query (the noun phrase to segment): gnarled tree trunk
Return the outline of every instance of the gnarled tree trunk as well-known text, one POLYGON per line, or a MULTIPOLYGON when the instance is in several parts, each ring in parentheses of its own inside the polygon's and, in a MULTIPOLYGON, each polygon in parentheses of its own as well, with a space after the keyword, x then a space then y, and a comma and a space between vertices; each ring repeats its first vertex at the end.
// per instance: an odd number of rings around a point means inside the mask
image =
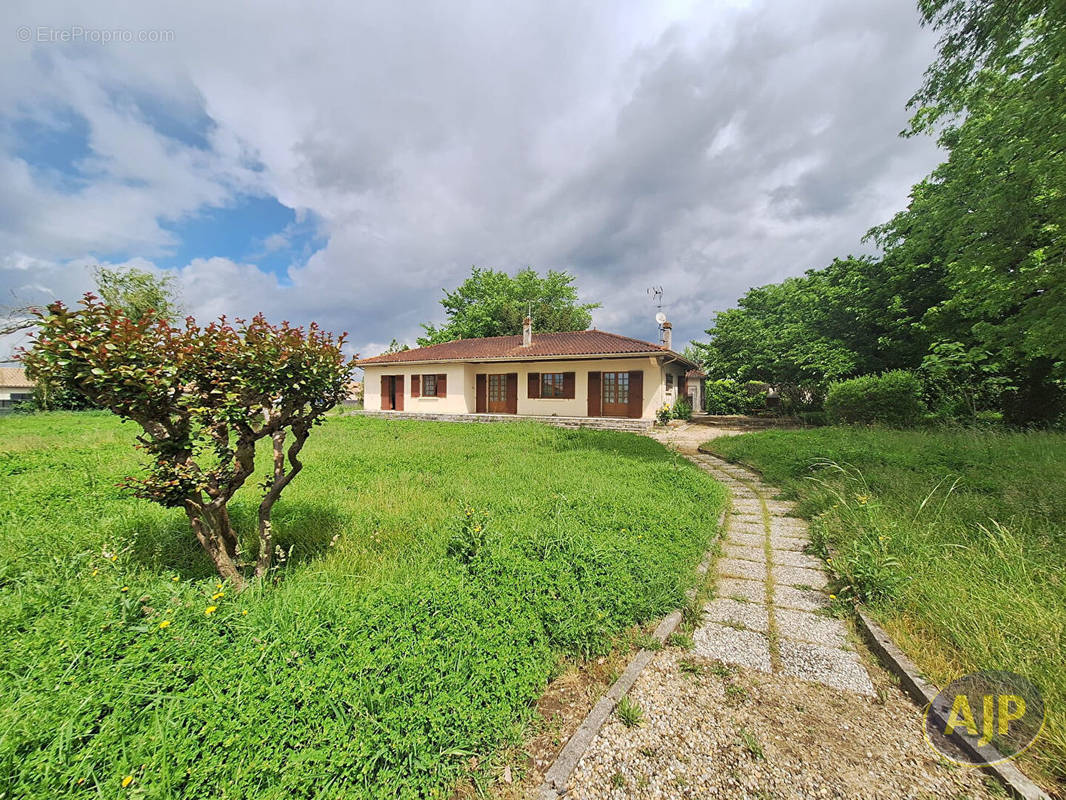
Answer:
POLYGON ((187 500, 185 505, 187 516, 199 542, 215 564, 220 576, 231 583, 238 591, 244 587, 245 581, 239 569, 238 562, 237 536, 233 530, 226 506, 213 504, 203 505, 187 500))

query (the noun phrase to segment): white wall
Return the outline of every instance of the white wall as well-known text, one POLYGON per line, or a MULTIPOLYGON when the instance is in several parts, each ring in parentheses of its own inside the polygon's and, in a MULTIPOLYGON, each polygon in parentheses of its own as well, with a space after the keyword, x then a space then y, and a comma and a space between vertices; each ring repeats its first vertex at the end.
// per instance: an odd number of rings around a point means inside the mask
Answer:
POLYGON ((380 389, 382 375, 404 375, 404 411, 419 413, 474 413, 476 406, 476 375, 480 373, 518 373, 518 414, 545 416, 587 416, 588 372, 618 372, 642 369, 644 374, 642 418, 651 419, 664 403, 664 372, 656 356, 642 356, 628 358, 517 362, 477 362, 461 364, 390 365, 366 366, 364 378, 365 391, 364 408, 373 412, 381 409, 380 389), (527 398, 528 373, 566 372, 575 372, 575 395, 574 399, 527 398), (412 375, 448 374, 447 398, 414 398, 410 396, 412 375))

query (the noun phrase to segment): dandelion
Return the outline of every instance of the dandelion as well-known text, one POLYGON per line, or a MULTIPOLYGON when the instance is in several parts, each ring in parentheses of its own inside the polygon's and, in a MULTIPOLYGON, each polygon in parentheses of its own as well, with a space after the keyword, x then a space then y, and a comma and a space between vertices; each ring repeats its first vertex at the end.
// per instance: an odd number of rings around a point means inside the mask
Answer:
POLYGON ((221 583, 217 583, 216 586, 216 588, 220 590, 223 588, 223 584, 221 583))
POLYGON ((861 505, 865 505, 869 500, 871 496, 864 494, 856 494, 856 499, 861 505))
POLYGON ((110 560, 113 562, 117 560, 117 554, 113 554, 112 556, 111 554, 110 560))
POLYGON ((159 623, 159 629, 164 629, 170 626, 171 624, 171 620, 163 620, 163 621, 159 623))
POLYGON ((124 777, 121 783, 122 788, 127 788, 131 784, 134 779, 132 775, 128 775, 124 777))
POLYGON ((216 600, 224 596, 224 592, 219 591, 212 595, 211 599, 216 600))
POLYGON ((248 614, 248 611, 246 610, 242 610, 242 616, 248 614))
POLYGON ((129 591, 129 587, 127 586, 123 586, 120 591, 124 593, 129 591))
POLYGON ((205 615, 209 615, 213 613, 217 610, 217 606, 213 605, 212 606, 208 606, 205 610, 205 615))
POLYGON ((180 580, 179 576, 174 576, 170 579, 174 582, 178 582, 180 580))
POLYGON ((830 599, 834 600, 836 599, 836 595, 835 594, 831 594, 829 595, 830 599))
POLYGON ((93 577, 94 576, 98 575, 99 571, 98 569, 94 569, 92 573, 93 577))

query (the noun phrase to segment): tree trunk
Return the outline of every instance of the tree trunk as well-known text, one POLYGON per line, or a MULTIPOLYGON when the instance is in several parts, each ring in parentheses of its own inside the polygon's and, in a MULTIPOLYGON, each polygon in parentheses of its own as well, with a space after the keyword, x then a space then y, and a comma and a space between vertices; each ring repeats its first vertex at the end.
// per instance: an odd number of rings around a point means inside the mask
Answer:
POLYGON ((282 491, 302 468, 298 455, 309 435, 310 429, 294 428, 294 440, 288 449, 287 458, 292 468, 286 473, 285 466, 286 454, 284 448, 286 434, 284 430, 276 432, 272 437, 273 443, 273 479, 258 509, 259 531, 259 551, 255 573, 256 577, 261 577, 267 573, 271 567, 274 543, 271 518, 272 508, 282 491))
POLYGON ((214 563, 221 579, 231 582, 238 591, 244 587, 245 582, 237 563, 237 538, 232 528, 226 507, 212 505, 204 506, 186 501, 186 512, 197 538, 214 563))

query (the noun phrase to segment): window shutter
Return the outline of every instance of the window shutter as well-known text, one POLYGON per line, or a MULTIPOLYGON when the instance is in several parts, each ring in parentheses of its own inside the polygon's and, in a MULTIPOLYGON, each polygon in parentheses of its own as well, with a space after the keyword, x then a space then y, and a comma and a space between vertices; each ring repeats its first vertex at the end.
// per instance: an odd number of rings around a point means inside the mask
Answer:
POLYGON ((420 397, 421 389, 421 375, 411 375, 411 397, 420 397))
POLYGON ((644 403, 643 398, 643 370, 629 371, 629 397, 627 409, 627 416, 631 418, 639 418, 642 416, 644 403))
POLYGON ((540 373, 530 372, 532 373, 528 373, 527 382, 527 397, 531 399, 537 399, 541 397, 540 386, 540 373))
POLYGON ((447 374, 438 374, 436 377, 437 381, 436 392, 436 397, 445 397, 447 394, 447 374))
POLYGON ((392 410, 390 401, 389 382, 389 376, 381 376, 381 383, 380 406, 381 410, 392 410))
POLYGON ((563 398, 568 399, 574 399, 576 395, 576 377, 574 372, 565 372, 563 375, 563 398))
POLYGON ((395 410, 402 411, 404 410, 404 376, 402 375, 395 376, 396 386, 396 405, 395 410))
POLYGON ((601 373, 598 371, 591 371, 588 373, 587 404, 587 415, 591 417, 596 417, 601 416, 601 373))
POLYGON ((475 413, 485 413, 487 409, 487 378, 486 374, 476 374, 475 383, 475 413))
POLYGON ((506 403, 507 413, 513 414, 517 414, 518 400, 518 373, 508 373, 506 384, 506 403))

